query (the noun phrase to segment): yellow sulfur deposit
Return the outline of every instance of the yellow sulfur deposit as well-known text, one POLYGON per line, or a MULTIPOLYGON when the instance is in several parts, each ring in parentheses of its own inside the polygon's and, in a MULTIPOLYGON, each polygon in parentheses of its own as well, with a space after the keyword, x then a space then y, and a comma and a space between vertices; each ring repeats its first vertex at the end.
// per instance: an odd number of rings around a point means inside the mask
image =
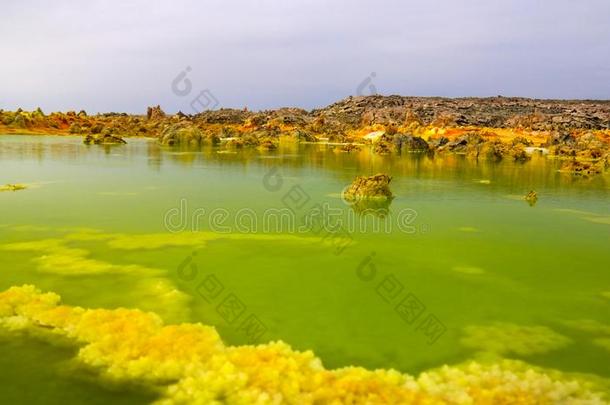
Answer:
POLYGON ((153 250, 170 247, 203 247, 207 242, 224 239, 237 240, 279 241, 286 241, 305 242, 316 243, 312 238, 302 238, 297 236, 291 235, 257 234, 230 234, 210 232, 180 232, 178 233, 160 233, 138 234, 107 234, 108 240, 108 246, 114 249, 125 250, 153 250))
POLYGON ((461 341, 462 345, 469 348, 476 349, 478 352, 496 355, 516 354, 522 356, 545 353, 554 350, 562 348, 571 343, 570 339, 544 326, 527 326, 508 323, 495 323, 488 325, 474 325, 464 328, 464 335, 461 341))
POLYGON ((118 309, 86 309, 61 305, 59 296, 53 293, 42 293, 33 286, 13 287, 0 293, 0 327, 14 331, 31 331, 43 336, 61 335, 80 346, 77 358, 81 363, 96 370, 105 378, 120 381, 148 382, 162 390, 157 404, 439 404, 603 404, 601 396, 593 393, 581 382, 564 380, 561 376, 551 376, 514 361, 488 366, 473 363, 460 367, 444 367, 424 373, 417 378, 391 370, 371 371, 356 367, 328 371, 311 351, 297 352, 281 341, 255 346, 225 346, 213 327, 196 324, 165 325, 157 315, 138 310, 118 309))
POLYGON ((27 188, 27 186, 23 184, 5 184, 7 185, 0 186, 0 192, 7 191, 16 191, 23 190, 27 188))
POLYGON ((563 325, 574 329, 579 331, 597 335, 602 334, 610 335, 610 326, 596 320, 588 319, 582 319, 578 320, 567 320, 562 322, 563 325))
POLYGON ((53 239, 46 239, 34 241, 12 243, 0 245, 0 249, 14 252, 29 251, 40 253, 33 260, 39 272, 67 276, 97 275, 106 274, 125 274, 136 277, 135 287, 122 296, 130 302, 138 302, 138 306, 161 315, 165 320, 180 321, 187 321, 190 316, 189 302, 190 297, 175 287, 172 281, 164 277, 166 271, 134 264, 117 264, 89 258, 89 251, 84 249, 68 247, 65 243, 70 240, 100 240, 104 234, 86 231, 75 234, 75 238, 53 239))
POLYGON ((594 344, 607 350, 610 351, 610 338, 600 338, 594 340, 594 344))
POLYGON ((119 265, 99 260, 88 258, 90 252, 83 249, 67 247, 63 239, 45 239, 36 241, 19 242, 0 245, 0 249, 11 251, 31 251, 43 254, 33 260, 37 263, 38 270, 42 272, 65 275, 101 274, 106 273, 132 273, 137 274, 160 273, 160 270, 151 269, 137 265, 119 265))

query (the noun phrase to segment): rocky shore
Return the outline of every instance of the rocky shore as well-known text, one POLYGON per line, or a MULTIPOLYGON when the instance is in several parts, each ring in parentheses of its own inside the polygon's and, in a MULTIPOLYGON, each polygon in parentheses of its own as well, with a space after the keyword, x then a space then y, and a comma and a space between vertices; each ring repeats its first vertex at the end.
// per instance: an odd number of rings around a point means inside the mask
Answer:
POLYGON ((610 166, 610 101, 578 100, 541 100, 502 97, 457 99, 374 95, 350 97, 323 108, 309 111, 291 108, 254 112, 246 109, 220 109, 189 115, 183 113, 167 114, 158 106, 148 108, 146 115, 130 115, 123 113, 112 113, 89 115, 84 111, 46 114, 40 109, 29 112, 20 109, 14 112, 0 110, 0 133, 39 134, 66 134, 81 135, 87 144, 121 144, 124 137, 141 136, 157 138, 161 144, 170 146, 210 144, 229 149, 252 147, 267 151, 275 150, 280 142, 326 142, 338 152, 355 153, 363 147, 370 147, 379 154, 430 153, 441 155, 447 153, 463 154, 472 159, 528 161, 532 153, 542 153, 550 157, 565 160, 560 171, 581 175, 599 174, 610 166))

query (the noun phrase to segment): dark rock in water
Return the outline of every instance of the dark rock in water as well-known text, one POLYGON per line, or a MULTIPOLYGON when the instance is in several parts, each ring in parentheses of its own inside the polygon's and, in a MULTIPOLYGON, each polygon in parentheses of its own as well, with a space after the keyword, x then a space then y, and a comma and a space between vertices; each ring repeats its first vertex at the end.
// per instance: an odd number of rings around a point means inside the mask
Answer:
POLYGON ((277 149, 278 145, 276 140, 272 138, 268 137, 269 138, 264 138, 260 140, 260 144, 258 145, 258 149, 264 151, 271 151, 277 149))
POLYGON ((374 143, 373 152, 377 154, 389 154, 396 150, 396 145, 395 145, 393 137, 387 134, 384 134, 374 143))
POLYGON ((531 190, 524 198, 528 203, 530 206, 534 206, 536 203, 538 199, 537 193, 535 191, 531 190))
POLYGON ((429 145, 423 138, 411 135, 407 135, 398 133, 393 136, 393 142, 397 149, 401 151, 416 152, 424 152, 429 150, 429 145))
POLYGON ((598 174, 602 172, 606 167, 606 160, 592 161, 582 161, 573 159, 567 161, 563 163, 559 171, 565 173, 569 173, 574 175, 587 176, 598 174))
POLYGON ((83 142, 88 145, 94 144, 99 145, 122 144, 126 144, 127 142, 125 140, 118 136, 106 133, 106 134, 95 135, 89 134, 86 135, 83 142))
POLYGON ((338 150, 341 152, 351 153, 352 152, 357 152, 361 150, 361 148, 359 145, 353 144, 349 143, 351 144, 346 144, 341 146, 338 150))
POLYGON ((348 188, 343 193, 343 197, 348 200, 353 200, 373 198, 386 199, 392 199, 392 194, 389 187, 391 177, 385 174, 377 174, 369 177, 363 176, 358 176, 348 188))
POLYGON ((186 122, 182 122, 170 125, 162 131, 159 141, 161 144, 170 146, 177 145, 200 145, 203 139, 202 132, 197 127, 186 122))
POLYGON ((429 145, 435 148, 441 147, 449 143, 449 139, 447 137, 441 136, 443 137, 433 139, 431 140, 430 141, 429 145))

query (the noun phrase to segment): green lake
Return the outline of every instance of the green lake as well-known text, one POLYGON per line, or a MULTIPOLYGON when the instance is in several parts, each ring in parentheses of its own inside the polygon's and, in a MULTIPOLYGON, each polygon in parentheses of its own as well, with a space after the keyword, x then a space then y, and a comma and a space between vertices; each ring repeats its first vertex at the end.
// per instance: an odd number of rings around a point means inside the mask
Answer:
MULTIPOLYGON (((300 350, 313 350, 329 369, 354 364, 370 368, 394 368, 411 375, 445 364, 457 364, 470 359, 518 359, 541 367, 610 379, 610 192, 610 176, 575 177, 557 172, 559 162, 537 155, 528 163, 471 161, 462 156, 435 157, 426 155, 379 156, 366 149, 355 153, 338 153, 331 144, 281 144, 278 151, 167 148, 159 146, 155 140, 128 138, 128 145, 86 146, 80 137, 1 135, 0 140, 0 185, 22 183, 27 190, 0 192, 0 290, 27 283, 61 295, 64 303, 90 308, 137 308, 158 313, 167 323, 198 322, 215 326, 226 343, 234 345, 281 340, 300 350), (340 193, 358 175, 371 175, 381 172, 391 174, 394 200, 378 209, 348 205, 340 193), (323 207, 323 221, 307 221, 314 207, 323 207), (540 199, 533 207, 522 198, 533 189, 540 199), (241 327, 246 320, 256 320, 256 333, 241 327)), ((94 377, 71 371, 74 349, 4 332, 0 333, 0 403, 148 403, 155 396, 142 387, 109 387, 98 383, 94 377)))

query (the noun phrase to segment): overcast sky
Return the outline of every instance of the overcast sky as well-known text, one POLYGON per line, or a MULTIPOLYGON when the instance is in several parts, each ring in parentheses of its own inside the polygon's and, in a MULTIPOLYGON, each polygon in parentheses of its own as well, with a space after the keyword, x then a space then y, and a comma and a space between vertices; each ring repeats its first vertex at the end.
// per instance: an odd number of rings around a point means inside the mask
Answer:
POLYGON ((354 94, 375 91, 384 94, 455 96, 522 96, 542 98, 610 98, 610 0, 376 0, 313 0, 115 1, 3 1, 0 17, 0 108, 9 109, 42 107, 44 111, 68 110, 144 112, 148 105, 159 104, 168 112, 192 112, 191 102, 207 89, 209 99, 199 98, 208 107, 273 108, 281 106, 320 107, 354 94), (172 90, 172 83, 183 70, 190 84, 178 79, 172 90))

